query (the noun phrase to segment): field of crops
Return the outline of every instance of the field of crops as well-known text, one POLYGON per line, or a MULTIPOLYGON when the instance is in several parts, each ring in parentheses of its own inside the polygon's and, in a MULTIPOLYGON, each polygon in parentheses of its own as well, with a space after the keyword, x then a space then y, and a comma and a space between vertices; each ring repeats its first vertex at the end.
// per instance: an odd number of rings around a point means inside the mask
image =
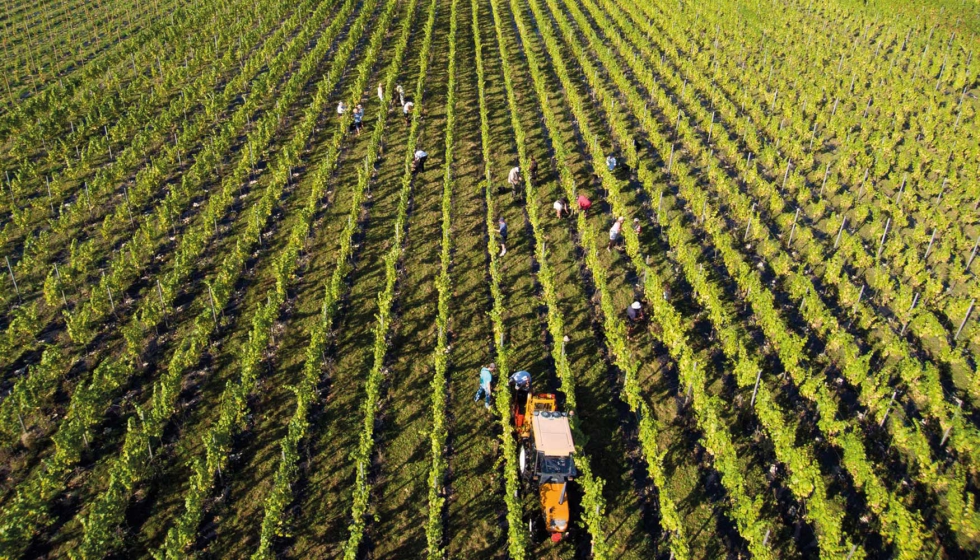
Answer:
POLYGON ((4 82, 0 88, 0 551, 0 558, 695 558, 976 558, 980 551, 980 282, 980 82, 980 8, 971 0, 717 0, 252 0, 5 0, 1 13, 4 82), (572 528, 557 544, 529 526, 543 515, 537 494, 521 478, 507 377, 519 370, 531 371, 535 391, 555 392, 570 418, 578 474, 568 488, 572 528), (496 363, 492 407, 474 401, 481 366, 496 363), (516 165, 527 179, 515 193, 507 178, 516 165), (626 315, 635 300, 646 314, 637 324, 626 315), (608 233, 618 217, 626 218, 618 243, 608 233), (557 217, 553 202, 568 200, 572 215, 557 217), (430 154, 423 171, 413 165, 417 149, 430 154), (365 110, 360 130, 351 107, 365 110), (579 193, 594 203, 580 212, 579 193))

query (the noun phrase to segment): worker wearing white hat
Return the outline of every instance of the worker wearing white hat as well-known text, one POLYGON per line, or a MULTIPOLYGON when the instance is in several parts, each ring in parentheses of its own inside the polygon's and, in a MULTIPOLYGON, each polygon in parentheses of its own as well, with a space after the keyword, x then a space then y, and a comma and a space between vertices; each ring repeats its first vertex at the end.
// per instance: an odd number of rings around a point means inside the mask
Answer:
POLYGON ((634 301, 627 309, 627 316, 629 323, 628 336, 632 336, 632 334, 637 325, 643 320, 644 316, 641 303, 638 301, 634 301))

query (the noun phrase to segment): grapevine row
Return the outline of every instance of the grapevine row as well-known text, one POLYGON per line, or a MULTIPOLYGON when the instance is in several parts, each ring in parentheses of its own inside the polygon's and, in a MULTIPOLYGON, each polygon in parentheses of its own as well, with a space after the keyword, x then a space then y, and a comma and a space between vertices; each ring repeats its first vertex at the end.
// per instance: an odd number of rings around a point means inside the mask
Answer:
MULTIPOLYGON (((813 387, 812 382, 800 388, 809 399, 817 397, 818 409, 823 417, 820 427, 836 445, 840 445, 845 450, 845 462, 859 488, 863 488, 874 500, 869 500, 871 506, 878 513, 885 516, 884 521, 889 522, 892 539, 908 546, 903 550, 914 551, 921 538, 915 537, 916 532, 909 533, 909 520, 913 519, 900 502, 895 500, 876 477, 867 462, 860 439, 849 433, 837 434, 840 429, 837 423, 831 421, 837 408, 825 393, 826 389, 813 387)), ((767 318, 773 307, 756 307, 756 299, 762 298, 767 291, 760 279, 756 285, 748 286, 742 283, 738 273, 731 274, 753 303, 767 337, 774 342, 785 367, 798 384, 809 375, 800 370, 798 354, 802 348, 802 342, 790 343, 791 337, 785 325, 771 328, 765 328, 773 323, 767 318)), ((687 175, 686 166, 675 158, 671 174, 682 188, 694 188, 693 179, 687 175)), ((696 205, 700 202, 702 208, 709 208, 704 196, 692 190, 684 196, 696 205)), ((643 112, 634 104, 633 108, 637 115, 644 115, 647 131, 652 135, 657 127, 650 124, 651 116, 643 112)), ((718 237, 713 237, 715 246, 721 249, 723 258, 730 253, 725 251, 733 246, 730 240, 721 245, 718 237)), ((670 150, 670 143, 664 139, 651 137, 656 148, 670 150)), ((712 167, 707 174, 714 182, 720 182, 719 174, 712 167)), ((748 274, 753 273, 748 266, 743 264, 741 270, 748 274)), ((706 219, 702 219, 708 229, 713 226, 706 219)), ((694 215, 697 210, 693 205, 690 212, 694 215)), ((767 296, 771 306, 773 296, 767 296)), ((721 236, 723 231, 715 234, 721 236)))
MULTIPOLYGON (((904 316, 898 309, 908 309, 913 297, 912 288, 909 284, 896 283, 894 288, 888 274, 870 270, 873 260, 862 245, 858 236, 854 236, 845 231, 847 235, 834 242, 840 245, 839 251, 847 254, 859 266, 869 271, 868 278, 871 287, 875 289, 883 303, 895 300, 893 307, 898 317, 904 316)), ((882 233, 881 227, 886 223, 881 209, 891 209, 894 227, 901 227, 907 224, 907 219, 898 201, 917 201, 913 192, 904 197, 879 195, 874 205, 870 204, 854 212, 851 217, 857 217, 859 223, 870 213, 878 225, 878 233, 882 233)), ((873 163, 876 169, 878 164, 869 160, 868 156, 860 153, 851 155, 847 152, 863 149, 861 140, 851 141, 844 139, 845 153, 833 164, 834 170, 841 169, 844 173, 849 167, 845 158, 856 157, 851 173, 854 184, 862 183, 858 198, 864 191, 874 196, 877 190, 873 184, 866 187, 867 180, 860 178, 861 170, 866 169, 873 163)), ((807 200, 815 200, 820 197, 814 195, 809 189, 802 189, 798 186, 807 182, 806 173, 800 173, 799 169, 819 171, 812 154, 803 155, 802 148, 795 148, 795 158, 786 160, 794 165, 786 174, 790 187, 796 190, 798 194, 797 199, 801 204, 807 200)), ((933 314, 921 306, 917 312, 918 318, 917 324, 923 335, 940 337, 944 342, 938 356, 942 359, 949 361, 954 365, 961 364, 964 357, 960 351, 954 352, 945 340, 947 335, 933 314)), ((842 122, 840 117, 830 123, 825 113, 815 114, 816 124, 823 127, 832 125, 835 129, 837 137, 847 136, 851 129, 859 128, 867 134, 869 125, 875 123, 894 125, 893 121, 886 118, 867 120, 866 109, 861 118, 842 122)), ((743 139, 751 145, 756 146, 755 151, 760 154, 761 163, 770 167, 772 178, 783 172, 777 172, 777 165, 775 161, 776 154, 771 144, 760 151, 754 128, 746 126, 742 128, 743 139)), ((921 273, 926 267, 918 260, 917 251, 902 251, 901 258, 893 260, 892 267, 904 267, 905 272, 918 270, 915 285, 922 282, 921 273)), ((923 290, 920 294, 926 296, 922 301, 926 303, 940 295, 940 283, 928 278, 923 290)), ((792 131, 788 129, 782 135, 787 141, 789 147, 794 149, 796 141, 805 142, 805 138, 814 136, 800 130, 792 131)), ((904 241, 900 235, 891 235, 882 254, 888 254, 902 249, 904 241)), ((749 103, 748 108, 753 118, 760 122, 766 123, 765 112, 755 108, 755 103, 749 103)), ((804 252, 807 258, 821 260, 823 255, 809 244, 804 246, 804 252)), ((836 188, 836 184, 829 172, 832 168, 828 164, 823 175, 830 179, 828 190, 832 193, 836 188)), ((961 313, 965 312, 967 302, 962 299, 953 304, 961 313)), ((816 204, 817 218, 821 215, 826 204, 822 200, 816 204)), ((898 158, 900 165, 906 151, 902 151, 897 156, 883 160, 879 157, 878 162, 898 158)), ((917 148, 918 143, 905 143, 900 149, 905 150, 917 148)), ((824 237, 828 243, 837 231, 836 226, 833 231, 828 231, 824 237)), ((857 115, 865 105, 859 102, 851 114, 857 115)), ((929 161, 927 156, 915 156, 909 161, 918 160, 929 161)), ((912 175, 912 182, 919 181, 919 170, 912 175)), ((950 114, 941 119, 946 122, 950 122, 955 118, 950 114)), ((877 170, 871 178, 871 182, 875 181, 875 176, 885 172, 877 170)), ((956 147, 951 147, 950 152, 951 156, 957 153, 956 147)), ((744 71, 728 75, 745 76, 744 71)), ((901 100, 895 100, 894 106, 901 106, 901 100)), ((953 228, 951 233, 957 233, 962 228, 953 228)), ((876 105, 890 106, 879 100, 876 105)), ((779 137, 775 145, 777 148, 783 137, 779 137)), ((928 205, 919 211, 929 212, 928 205)), ((931 205, 932 197, 924 198, 931 205)), ((961 245, 968 242, 972 244, 972 240, 964 240, 961 245)), ((674 46, 667 44, 668 50, 672 50, 674 46)), ((845 118, 848 113, 845 109, 842 113, 845 118)), ((827 185, 821 184, 821 193, 827 185)), ((977 391, 972 385, 968 390, 977 391)), ((791 122, 795 115, 789 114, 791 122)), ((897 331, 899 326, 890 326, 897 331)), ((895 87, 885 91, 896 91, 895 87)), ((962 135, 957 134, 952 137, 957 138, 962 135)), ((949 220, 943 220, 947 225, 949 220)), ((874 67, 869 63, 868 68, 874 67)))
MULTIPOLYGON (((508 555, 515 560, 523 560, 527 556, 528 539, 523 529, 523 507, 518 498, 521 483, 518 477, 517 447, 510 421, 512 397, 509 391, 502 390, 495 399, 495 408, 501 428, 501 435, 504 470, 503 477, 507 527, 508 555)), ((486 80, 483 53, 482 36, 479 23, 479 0, 471 0, 472 20, 481 129, 481 145, 483 165, 483 188, 486 204, 485 226, 488 233, 494 231, 497 216, 491 170, 493 160, 490 147, 490 132, 486 94, 486 80)), ((490 291, 492 299, 492 306, 489 312, 493 331, 495 362, 501 379, 510 379, 509 350, 504 343, 504 312, 505 298, 501 285, 500 245, 496 237, 490 233, 487 237, 487 251, 489 258, 490 291)), ((499 42, 502 37, 495 4, 491 2, 495 30, 499 42)), ((505 65, 504 78, 510 102, 513 90, 510 73, 505 65)), ((500 55, 503 62, 507 62, 507 54, 500 41, 500 55)), ((512 122, 517 118, 511 113, 512 122)))
MULTIPOLYGON (((251 329, 245 346, 240 351, 239 378, 228 382, 220 400, 217 412, 218 418, 202 437, 205 449, 203 455, 194 459, 183 511, 169 531, 165 542, 159 552, 168 558, 180 558, 195 541, 207 499, 218 475, 228 463, 235 435, 243 429, 248 410, 248 399, 255 386, 272 332, 272 328, 286 300, 288 283, 293 278, 300 251, 305 245, 312 222, 326 188, 326 178, 332 174, 339 158, 340 144, 348 130, 352 117, 346 113, 339 121, 329 144, 328 154, 313 186, 309 201, 291 231, 287 247, 276 256, 274 264, 276 288, 253 317, 251 329)), ((273 176, 276 183, 287 183, 293 166, 297 165, 320 114, 326 106, 328 93, 336 87, 374 10, 372 4, 361 11, 344 44, 335 52, 331 71, 321 83, 313 103, 304 112, 302 128, 306 134, 294 137, 294 143, 283 151, 284 156, 274 166, 273 176)), ((397 2, 388 2, 376 25, 363 59, 356 69, 357 77, 348 92, 358 96, 364 89, 381 47, 381 42, 396 11, 397 2)))
MULTIPOLYGON (((35 532, 50 521, 46 508, 65 487, 65 476, 80 460, 87 445, 87 434, 99 422, 114 396, 138 370, 145 332, 161 322, 167 308, 157 300, 145 299, 140 311, 125 329, 126 347, 120 358, 104 360, 94 369, 91 380, 81 382, 72 395, 67 415, 61 422, 53 440, 56 452, 19 487, 10 504, 0 517, 0 555, 18 555, 12 551, 21 551, 35 532)), ((292 75, 280 99, 280 110, 267 113, 249 136, 248 144, 264 148, 271 140, 279 122, 285 117, 285 110, 299 94, 332 41, 332 35, 324 34, 314 49, 308 53, 298 71, 292 75)), ((196 362, 205 345, 192 337, 185 340, 169 362, 168 376, 154 390, 153 400, 173 404, 184 371, 196 362)), ((208 220, 204 220, 205 230, 195 235, 186 235, 174 259, 176 269, 165 275, 158 293, 173 294, 186 279, 193 263, 206 247, 208 220)), ((279 201, 282 185, 273 180, 247 218, 247 238, 258 236, 265 221, 261 216, 268 215, 279 201)), ((222 190, 214 194, 206 212, 228 206, 251 168, 244 159, 223 182, 222 190)), ((224 275, 207 284, 208 298, 202 298, 200 308, 211 310, 205 300, 227 301, 231 294, 232 282, 238 273, 225 271, 224 275)), ((174 405, 151 406, 163 420, 174 412, 174 405)), ((217 326, 215 320, 207 321, 207 312, 201 312, 205 319, 196 322, 195 327, 203 326, 208 334, 217 326)), ((242 258, 248 254, 239 243, 231 258, 242 258)))
MULTIPOLYGON (((183 208, 200 195, 196 191, 209 177, 210 162, 228 148, 250 119, 248 115, 256 110, 273 90, 287 69, 289 57, 298 54, 329 9, 329 5, 322 5, 295 42, 275 60, 279 62, 253 90, 251 97, 233 117, 232 125, 225 127, 197 159, 182 179, 180 187, 172 189, 153 219, 144 221, 129 243, 129 254, 120 254, 89 299, 64 316, 68 329, 76 344, 87 345, 96 334, 91 327, 114 313, 110 293, 115 293, 117 298, 128 290, 124 288, 137 280, 167 246, 168 231, 176 227, 170 216, 170 204, 183 208)), ((137 308, 133 311, 130 324, 119 327, 124 339, 131 342, 133 348, 140 348, 138 340, 163 319, 170 304, 178 295, 184 275, 193 271, 185 263, 194 262, 208 244, 208 238, 219 234, 215 226, 219 218, 223 219, 247 173, 251 174, 254 167, 254 157, 261 156, 262 136, 268 133, 260 128, 281 118, 282 113, 267 112, 253 130, 231 175, 224 178, 221 188, 213 193, 201 212, 198 224, 184 232, 171 263, 174 268, 168 272, 158 272, 155 285, 152 280, 137 308)), ((33 373, 15 383, 12 394, 0 405, 0 432, 11 439, 15 436, 25 414, 43 411, 47 398, 53 394, 59 380, 57 376, 42 376, 39 380, 33 373)), ((322 43, 321 50, 328 48, 333 37, 339 30, 343 22, 337 22, 322 35, 328 38, 322 43)), ((292 87, 297 88, 299 83, 297 78, 292 87)), ((65 372, 73 366, 69 364, 64 367, 65 372)), ((50 368, 40 373, 53 373, 50 368)), ((45 352, 58 352, 50 348, 45 352)))
MULTIPOLYGON (((376 419, 381 393, 381 385, 384 375, 384 362, 388 351, 389 333, 393 319, 393 308, 400 263, 404 247, 409 204, 414 182, 414 175, 411 168, 421 128, 420 111, 415 111, 412 116, 404 159, 404 165, 391 244, 383 258, 385 270, 384 288, 377 293, 378 310, 376 314, 377 321, 374 327, 373 361, 365 382, 365 396, 360 407, 363 421, 356 448, 352 454, 351 460, 356 466, 357 472, 354 484, 348 537, 344 545, 344 560, 354 560, 357 556, 367 522, 366 518, 372 486, 368 480, 368 466, 374 452, 376 419)), ((420 51, 419 71, 413 101, 422 107, 431 55, 431 47, 436 10, 434 5, 429 11, 425 34, 420 51)))
MULTIPOLYGON (((325 287, 323 302, 321 306, 322 319, 313 326, 306 351, 301 382, 295 389, 297 405, 288 425, 287 433, 280 442, 282 457, 273 480, 273 486, 263 503, 264 516, 261 527, 259 547, 251 557, 255 560, 274 557, 274 538, 283 535, 286 511, 294 498, 292 487, 298 477, 299 447, 306 437, 309 427, 308 411, 310 406, 317 401, 317 388, 320 381, 323 356, 326 350, 330 333, 333 327, 338 304, 343 298, 343 284, 349 270, 348 263, 353 253, 353 238, 357 230, 358 217, 380 148, 388 112, 381 109, 364 161, 364 169, 359 172, 347 224, 341 234, 341 241, 336 265, 330 281, 325 287)), ((393 94, 393 87, 408 44, 416 7, 416 0, 412 0, 408 7, 394 55, 384 78, 385 99, 393 94)), ((318 177, 317 181, 326 181, 326 177, 318 177)), ((433 1, 430 12, 436 9, 433 1)))
MULTIPOLYGON (((548 258, 539 212, 537 185, 525 180, 527 199, 526 212, 538 250, 535 260, 538 264, 537 277, 547 309, 547 328, 552 342, 551 351, 556 376, 561 382, 568 412, 573 412, 577 409, 576 388, 576 375, 571 369, 566 355, 563 341, 566 337, 565 318, 558 304, 559 298, 553 270, 548 258)), ((601 493, 605 482, 593 473, 591 457, 585 451, 583 447, 586 438, 577 415, 570 414, 569 421, 574 440, 578 442, 576 448, 575 463, 578 474, 576 481, 583 490, 582 503, 582 513, 587 531, 591 537, 591 551, 594 558, 607 558, 610 553, 603 527, 606 503, 601 493)), ((513 73, 502 37, 498 27, 498 43, 500 47, 507 91, 508 106, 521 168, 528 169, 530 165, 530 155, 527 150, 527 136, 519 117, 514 88, 513 73)), ((493 3, 495 26, 499 26, 499 15, 493 3)))
POLYGON ((457 92, 456 69, 456 44, 458 25, 457 0, 452 0, 448 44, 448 76, 445 130, 445 151, 443 177, 440 264, 440 272, 436 281, 437 295, 437 340, 433 355, 434 372, 431 382, 431 415, 430 442, 431 460, 428 479, 428 517, 426 525, 427 553, 429 560, 440 560, 446 556, 442 548, 444 536, 443 520, 445 505, 444 489, 447 466, 446 453, 447 429, 446 423, 447 413, 446 409, 449 360, 449 310, 452 285, 450 274, 452 247, 452 220, 454 135, 456 123, 456 96, 457 92))
MULTIPOLYGON (((791 479, 788 484, 799 499, 809 499, 808 514, 822 531, 818 543, 825 554, 838 554, 849 548, 842 533, 840 508, 830 503, 819 469, 810 460, 814 454, 809 450, 801 454, 793 443, 794 432, 786 431, 781 421, 764 423, 767 433, 774 444, 777 459, 790 466, 791 479)), ((653 184, 654 175, 645 161, 639 160, 630 138, 627 125, 616 109, 608 90, 599 81, 590 81, 609 118, 609 129, 620 144, 624 146, 631 165, 638 166, 640 181, 648 186, 653 184)), ((569 11, 578 23, 579 28, 585 31, 594 53, 598 54, 599 60, 610 73, 618 73, 618 67, 604 44, 599 41, 591 27, 583 23, 584 16, 577 6, 567 6, 569 11)), ((734 342, 739 339, 728 333, 721 337, 727 358, 738 365, 733 369, 738 372, 755 372, 759 369, 756 364, 742 363, 744 347, 734 342)), ((589 61, 587 54, 573 40, 573 35, 566 21, 558 21, 559 25, 565 35, 566 43, 571 46, 585 74, 595 76, 596 70, 589 61)), ((696 292, 703 287, 704 281, 696 281, 689 275, 694 271, 689 267, 693 262, 688 259, 684 261, 684 270, 696 292)), ((713 291, 707 303, 718 304, 717 291, 713 291)), ((553 2, 549 2, 553 14, 561 13, 553 2)), ((730 325, 716 323, 716 328, 727 330, 730 325)), ((713 316, 722 312, 714 306, 711 310, 713 316)), ((662 279, 656 279, 651 285, 662 285, 662 279)), ((683 253, 679 249, 674 252, 685 257, 691 253, 683 253)), ((672 233, 675 229, 668 220, 668 227, 672 233)), ((618 199, 613 206, 624 206, 618 199)), ((744 382, 744 376, 739 376, 739 383, 744 382)), ((749 383, 755 380, 750 373, 749 383)))
MULTIPOLYGON (((780 276, 789 275, 794 297, 803 298, 802 312, 806 321, 822 336, 826 337, 829 348, 839 349, 846 354, 838 360, 845 377, 862 391, 859 396, 874 418, 881 421, 886 413, 887 378, 874 376, 867 358, 860 357, 857 343, 837 323, 818 297, 817 292, 803 275, 792 271, 792 261, 784 255, 776 259, 770 254, 770 264, 780 276)), ((934 490, 945 489, 942 493, 950 502, 947 508, 955 531, 970 535, 977 534, 977 514, 970 508, 956 507, 965 483, 959 465, 946 475, 938 473, 933 465, 925 461, 930 455, 929 444, 918 430, 912 431, 900 422, 892 422, 888 426, 905 455, 919 467, 918 477, 934 490)), ((906 359, 897 370, 917 397, 916 402, 928 403, 936 414, 935 405, 944 402, 934 367, 921 366, 916 372, 916 362, 906 359), (930 383, 932 388, 920 388, 922 383, 930 383)), ((971 430, 958 416, 950 415, 956 423, 942 426, 953 426, 957 439, 951 444, 959 447, 966 457, 972 457, 971 430)), ((738 218, 745 223, 751 215, 758 224, 758 219, 749 208, 749 201, 742 201, 736 191, 730 187, 723 197, 732 204, 738 218)), ((727 180, 714 164, 709 164, 707 174, 715 185, 728 185, 727 180)), ((789 331, 783 326, 773 330, 785 339, 789 331)), ((904 531, 904 525, 895 524, 896 536, 904 531)), ((774 243, 755 243, 756 247, 774 247, 774 243)), ((681 120, 679 130, 687 132, 686 122, 681 120)), ((800 341, 790 347, 801 349, 804 344, 800 341)), ((658 93, 658 100, 665 101, 667 97, 658 93)), ((689 147, 698 149, 699 145, 692 142, 689 147)), ((896 513, 896 519, 907 516, 896 513)), ((754 295, 762 297, 756 290, 754 295)), ((701 157, 706 157, 702 150, 701 157)))
MULTIPOLYGON (((678 367, 681 382, 692 389, 692 401, 707 447, 715 457, 715 465, 723 475, 722 481, 734 503, 732 514, 754 557, 771 558, 771 552, 764 545, 764 525, 758 514, 759 503, 749 498, 729 434, 716 408, 717 404, 705 391, 705 379, 703 368, 698 369, 694 351, 687 346, 681 330, 673 330, 665 323, 663 339, 678 367)), ((584 249, 586 262, 601 298, 607 344, 614 356, 617 364, 626 374, 626 379, 635 378, 637 367, 625 339, 626 328, 613 306, 605 271, 598 258, 598 246, 594 230, 588 227, 585 216, 580 214, 578 221, 579 237, 584 249)), ((543 40, 552 61, 552 65, 562 84, 577 125, 594 162, 602 161, 597 138, 589 127, 582 101, 569 77, 550 25, 539 25, 543 40)), ((635 233, 623 227, 629 255, 637 272, 642 272, 648 277, 643 287, 648 299, 655 302, 655 308, 661 305, 659 295, 661 283, 653 285, 649 269, 640 253, 635 233)), ((625 215, 616 195, 619 188, 610 172, 597 165, 603 183, 610 194, 609 199, 615 213, 625 215)), ((532 62, 532 75, 545 111, 548 128, 556 130, 557 118, 547 109, 543 78, 534 75, 540 73, 532 62)), ((575 186, 570 174, 565 172, 562 181, 568 199, 575 197, 575 186)), ((534 2, 529 3, 538 23, 545 21, 542 13, 534 2)), ((528 49, 529 56, 533 58, 533 51, 528 49)), ((565 157, 558 157, 559 161, 565 161, 565 157)))
MULTIPOLYGON (((101 243, 112 238, 112 228, 128 228, 134 226, 134 209, 138 215, 144 201, 158 196, 161 191, 167 193, 148 214, 170 221, 170 228, 175 231, 175 216, 182 216, 198 193, 186 188, 186 182, 218 165, 219 155, 214 149, 227 148, 228 142, 222 138, 234 138, 239 132, 233 127, 221 131, 224 136, 212 138, 211 145, 198 154, 197 165, 182 177, 180 188, 158 189, 156 185, 166 178, 166 170, 181 162, 181 146, 189 146, 194 138, 208 131, 209 123, 202 119, 192 124, 186 121, 179 141, 160 158, 137 173, 132 188, 125 188, 123 200, 105 220, 100 235, 72 245, 68 265, 55 270, 50 261, 63 249, 56 240, 60 234, 63 239, 75 239, 72 228, 82 223, 91 212, 78 203, 66 215, 72 220, 60 221, 56 229, 30 242, 31 252, 24 254, 17 268, 31 268, 42 274, 49 270, 43 284, 46 308, 37 299, 30 303, 32 314, 44 309, 46 322, 42 319, 32 321, 27 325, 12 322, 0 341, 11 351, 3 353, 11 363, 36 345, 38 333, 49 329, 59 307, 67 303, 66 292, 76 291, 87 284, 95 266, 95 256, 101 243)), ((134 246, 124 243, 117 258, 102 264, 110 271, 92 295, 99 294, 104 314, 110 310, 105 305, 109 289, 121 295, 130 281, 147 263, 137 261, 134 246)), ((250 59, 246 69, 228 83, 221 97, 209 97, 204 111, 210 113, 229 104, 265 62, 264 57, 277 50, 284 33, 280 32, 254 57, 250 59)), ((90 186, 98 192, 124 181, 125 168, 113 165, 90 186)), ((173 122, 187 107, 173 106, 153 128, 169 130, 173 122)), ((165 240, 167 226, 142 224, 131 239, 147 240, 145 233, 150 226, 155 234, 165 240)), ((250 119, 245 111, 254 111, 254 103, 244 103, 230 121, 235 125, 243 128, 250 119)), ((143 159, 136 152, 126 149, 117 161, 143 159)), ((83 303, 74 311, 91 322, 100 322, 102 317, 87 318, 83 303)), ((303 14, 298 11, 282 30, 300 21, 303 14)), ((132 147, 146 145, 145 139, 133 139, 132 147)), ((21 287, 25 285, 25 274, 19 273, 21 287)), ((92 199, 86 199, 87 207, 92 208, 92 199)), ((304 41, 294 42, 297 49, 304 41)))

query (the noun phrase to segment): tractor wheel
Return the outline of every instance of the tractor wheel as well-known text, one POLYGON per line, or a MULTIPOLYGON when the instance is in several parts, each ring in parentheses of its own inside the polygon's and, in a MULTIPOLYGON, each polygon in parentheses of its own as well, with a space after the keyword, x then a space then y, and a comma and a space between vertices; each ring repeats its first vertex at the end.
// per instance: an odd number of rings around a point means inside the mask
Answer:
POLYGON ((531 544, 536 545, 542 542, 543 534, 543 520, 536 515, 532 515, 529 519, 528 523, 529 541, 531 544))

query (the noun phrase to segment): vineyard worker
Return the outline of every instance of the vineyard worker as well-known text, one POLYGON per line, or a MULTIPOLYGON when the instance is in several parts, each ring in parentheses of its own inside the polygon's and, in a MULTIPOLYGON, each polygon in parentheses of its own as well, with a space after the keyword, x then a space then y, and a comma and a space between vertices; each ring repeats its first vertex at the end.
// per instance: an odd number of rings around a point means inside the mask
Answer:
POLYGON ((479 402, 480 398, 485 398, 485 408, 489 409, 491 400, 493 374, 496 370, 496 364, 492 363, 487 366, 480 369, 480 384, 474 400, 475 402, 479 402))
POLYGON ((613 225, 610 230, 609 235, 609 242, 607 246, 607 251, 611 251, 611 249, 614 245, 619 243, 622 237, 622 226, 625 220, 625 217, 619 217, 613 225))
POLYGON ((381 104, 382 107, 384 107, 384 88, 383 83, 379 83, 377 88, 379 100, 381 104))
POLYGON ((531 388, 531 376, 529 372, 522 370, 513 374, 509 380, 516 390, 530 392, 531 388))
POLYGON ((538 164, 536 160, 532 154, 528 167, 528 177, 530 184, 534 185, 537 184, 537 172, 538 164))
POLYGON ((529 372, 521 370, 511 376, 509 382, 513 385, 515 392, 515 401, 520 404, 522 404, 527 401, 528 395, 531 391, 531 377, 529 372))
POLYGON ((629 320, 631 326, 636 324, 643 319, 644 315, 643 316, 642 306, 639 301, 634 301, 627 310, 627 316, 629 320))
POLYGON ((633 221, 633 229, 634 233, 638 236, 640 235, 642 229, 641 224, 639 218, 634 218, 633 221))
POLYGON ((404 90, 403 86, 399 84, 396 87, 396 91, 398 94, 400 103, 403 107, 405 105, 404 90))
POLYGON ((519 188, 521 180, 521 172, 519 166, 514 166, 510 171, 508 175, 508 183, 510 184, 513 194, 517 195, 519 192, 519 188))
POLYGON ((357 134, 359 135, 363 126, 362 119, 363 119, 364 111, 362 105, 358 104, 352 113, 353 117, 353 121, 351 126, 352 130, 356 130, 357 134))
POLYGON ((563 198, 560 198, 553 203, 553 207, 556 212, 557 218, 561 219, 563 215, 569 215, 569 210, 567 201, 563 198))
POLYGON ((410 101, 403 104, 403 114, 405 118, 406 124, 411 124, 411 114, 413 110, 414 106, 413 102, 410 101))
POLYGON ((340 101, 337 108, 337 112, 338 116, 342 117, 346 112, 347 108, 346 104, 342 101, 340 101))
POLYGON ((631 337, 635 329, 644 318, 642 307, 639 301, 634 301, 627 310, 627 316, 629 325, 628 332, 628 339, 631 337))
POLYGON ((414 175, 421 172, 424 172, 425 165, 428 155, 423 149, 419 149, 415 152, 413 161, 412 174, 414 175))
POLYGON ((606 159, 606 164, 609 171, 611 172, 615 170, 617 163, 617 161, 615 157, 611 155, 609 155, 606 159))
POLYGON ((506 247, 507 235, 508 231, 507 228, 507 224, 503 217, 501 216, 498 221, 498 231, 500 238, 501 251, 499 256, 504 256, 507 251, 506 247))
POLYGON ((577 197, 577 204, 580 210, 587 215, 588 211, 591 207, 592 203, 583 193, 579 193, 577 197))

